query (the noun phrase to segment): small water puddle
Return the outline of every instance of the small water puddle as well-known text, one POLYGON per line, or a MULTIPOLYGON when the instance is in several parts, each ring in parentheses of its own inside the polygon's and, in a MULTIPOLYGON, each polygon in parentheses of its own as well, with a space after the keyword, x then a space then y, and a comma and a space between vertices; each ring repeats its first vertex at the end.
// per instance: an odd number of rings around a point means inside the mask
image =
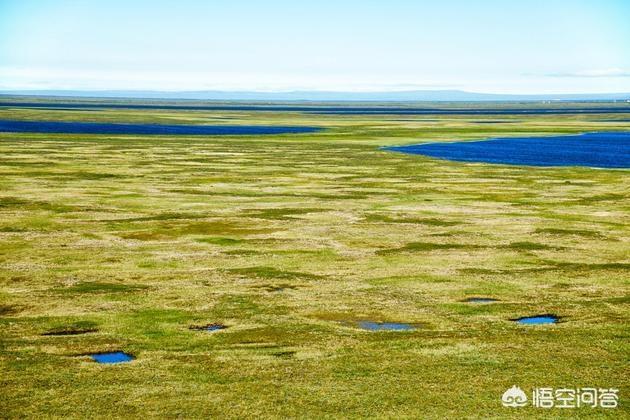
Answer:
POLYGON ((228 327, 224 325, 219 323, 212 323, 210 324, 202 325, 198 326, 194 326, 188 327, 192 330, 203 331, 211 332, 225 329, 228 327))
POLYGON ((546 314, 542 315, 539 315, 510 319, 520 324, 533 325, 546 324, 550 324, 557 323, 560 317, 550 314, 546 314))
POLYGON ((484 297, 471 297, 466 299, 465 298, 464 302, 471 303, 491 303, 499 301, 497 300, 499 299, 484 297))
POLYGON ((127 353, 120 351, 114 352, 96 353, 89 356, 98 363, 111 364, 129 362, 135 359, 133 356, 127 353))
POLYGON ((360 328, 371 331, 410 331, 416 328, 410 324, 403 323, 389 322, 362 321, 361 321, 359 321, 358 324, 360 328))

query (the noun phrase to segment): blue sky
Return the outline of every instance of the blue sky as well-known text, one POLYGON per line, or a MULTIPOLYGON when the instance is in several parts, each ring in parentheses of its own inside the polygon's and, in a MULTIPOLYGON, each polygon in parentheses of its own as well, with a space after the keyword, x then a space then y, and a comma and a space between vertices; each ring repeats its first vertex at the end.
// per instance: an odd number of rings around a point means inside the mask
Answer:
POLYGON ((271 90, 334 90, 353 91, 431 89, 459 89, 482 92, 515 93, 630 92, 630 0, 475 0, 407 1, 403 0, 267 1, 157 0, 0 0, 0 89, 271 90))

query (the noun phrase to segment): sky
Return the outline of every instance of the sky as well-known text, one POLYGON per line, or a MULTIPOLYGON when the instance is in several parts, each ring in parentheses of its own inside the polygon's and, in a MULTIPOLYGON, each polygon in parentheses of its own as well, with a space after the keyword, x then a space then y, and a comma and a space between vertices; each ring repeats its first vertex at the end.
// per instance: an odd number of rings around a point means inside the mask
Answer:
POLYGON ((0 0, 0 89, 147 90, 227 90, 252 91, 329 90, 340 91, 459 90, 496 93, 583 93, 630 92, 630 0, 432 0, 321 0, 317 1, 257 0, 0 0))

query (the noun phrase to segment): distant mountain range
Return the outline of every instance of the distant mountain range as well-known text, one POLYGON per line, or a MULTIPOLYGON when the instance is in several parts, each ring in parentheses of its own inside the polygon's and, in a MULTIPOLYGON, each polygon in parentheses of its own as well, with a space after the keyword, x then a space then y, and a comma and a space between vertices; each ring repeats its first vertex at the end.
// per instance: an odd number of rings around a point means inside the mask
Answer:
POLYGON ((463 102, 488 101, 608 101, 614 100, 621 101, 630 101, 630 93, 554 94, 536 94, 532 95, 476 93, 457 90, 426 90, 375 92, 303 91, 271 92, 239 91, 168 91, 90 90, 0 90, 0 94, 7 95, 24 95, 58 97, 105 98, 171 99, 207 100, 218 101, 357 101, 401 102, 424 101, 463 102))

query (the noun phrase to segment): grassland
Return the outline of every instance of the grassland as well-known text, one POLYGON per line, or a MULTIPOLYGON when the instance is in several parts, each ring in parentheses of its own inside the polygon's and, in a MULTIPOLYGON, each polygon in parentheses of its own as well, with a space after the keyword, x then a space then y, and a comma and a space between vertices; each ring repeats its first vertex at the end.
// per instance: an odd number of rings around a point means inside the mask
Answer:
POLYGON ((580 168, 534 168, 448 162, 378 150, 385 145, 530 134, 535 135, 630 129, 629 122, 598 122, 603 116, 334 116, 281 113, 132 110, 34 110, 0 109, 0 119, 64 120, 210 124, 265 124, 314 125, 329 128, 317 134, 244 137, 124 136, 0 133, 0 417, 227 417, 362 417, 417 418, 630 417, 628 403, 629 305, 629 171, 580 168), (500 395, 514 384, 526 390, 536 387, 619 387, 620 408, 613 410, 583 408, 574 410, 509 409, 501 406, 500 395), (408 332, 369 332, 356 327, 359 320, 408 322, 420 327, 408 332), (137 359, 121 365, 96 365, 86 353, 123 349, 137 359), (563 317, 558 325, 524 327, 508 319, 549 312, 563 317), (188 328, 209 323, 224 323, 228 329, 209 333, 188 328), (461 302, 472 295, 497 298, 494 304, 477 305, 461 302), (484 118, 512 123, 479 124, 484 118))

